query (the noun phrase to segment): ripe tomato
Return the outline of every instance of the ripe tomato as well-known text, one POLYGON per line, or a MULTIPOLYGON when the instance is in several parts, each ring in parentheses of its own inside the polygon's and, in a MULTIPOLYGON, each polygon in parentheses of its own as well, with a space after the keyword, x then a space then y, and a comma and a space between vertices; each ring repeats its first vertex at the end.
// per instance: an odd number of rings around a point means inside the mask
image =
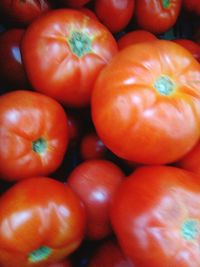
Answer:
POLYGON ((58 262, 52 263, 45 265, 45 267, 72 267, 72 265, 70 261, 71 260, 65 259, 63 260, 58 262))
POLYGON ((106 146, 115 154, 120 157, 131 161, 148 164, 163 164, 172 162, 177 160, 189 151, 198 141, 200 134, 200 92, 199 88, 200 80, 200 65, 187 50, 171 41, 161 40, 152 41, 133 45, 121 50, 118 54, 104 70, 100 74, 97 79, 93 92, 92 101, 92 115, 94 124, 98 135, 106 146))
POLYGON ((20 91, 14 91, 0 96, 0 177, 9 180, 15 180, 40 175, 46 175, 56 170, 61 163, 65 154, 68 142, 68 135, 67 118, 65 112, 59 103, 49 97, 35 92, 19 90, 20 91))
POLYGON ((196 267, 200 266, 199 242, 200 238, 199 227, 200 229, 200 177, 190 172, 178 168, 166 166, 153 166, 149 167, 143 167, 139 168, 128 177, 120 187, 114 198, 111 210, 111 217, 113 228, 116 234, 122 249, 137 267, 164 267, 168 266, 179 267, 196 267))
POLYGON ((101 70, 111 59, 117 52, 117 44, 111 33, 99 22, 83 14, 82 12, 70 9, 59 9, 48 12, 33 23, 30 26, 26 32, 22 41, 22 56, 29 79, 35 89, 43 93, 51 96, 67 106, 81 107, 89 104, 91 92, 96 78, 101 70))
POLYGON ((1 0, 0 3, 0 9, 3 16, 9 23, 12 22, 12 24, 16 26, 16 24, 24 25, 24 26, 28 25, 35 19, 40 15, 50 9, 50 6, 49 1, 45 0, 1 0))
POLYGON ((92 19, 99 20, 95 13, 95 11, 94 13, 91 9, 84 7, 77 9, 82 12, 86 15, 92 18, 92 19))
POLYGON ((23 180, 17 183, 3 194, 0 198, 0 265, 3 267, 25 267, 32 266, 43 267, 48 263, 52 263, 62 259, 77 249, 84 237, 86 220, 84 207, 80 200, 68 186, 51 178, 43 177, 36 177, 23 180))
POLYGON ((155 34, 158 34, 163 33, 170 29, 176 22, 180 12, 182 1, 183 0, 136 0, 135 13, 136 20, 139 27, 145 30, 147 30, 155 34))
POLYGON ((135 6, 135 0, 117 0, 119 1, 111 0, 95 0, 95 4, 94 9, 97 16, 104 25, 106 25, 111 32, 118 32, 122 30, 127 26, 131 19, 133 15, 135 6))
POLYGON ((134 267, 131 262, 128 261, 123 254, 117 242, 112 240, 107 240, 109 241, 106 241, 98 247, 89 263, 88 267, 134 267))
POLYGON ((106 153, 107 149, 100 138, 99 138, 95 132, 91 132, 82 137, 80 144, 80 154, 82 159, 84 160, 93 159, 104 158, 106 153))
POLYGON ((175 42, 181 45, 189 51, 190 51, 196 60, 200 63, 200 45, 197 43, 191 40, 187 39, 175 39, 177 40, 172 40, 175 42))
POLYGON ((67 180, 68 185, 71 187, 74 192, 76 192, 85 205, 87 217, 87 237, 91 239, 102 239, 107 236, 111 233, 111 228, 110 224, 109 211, 111 201, 114 194, 121 183, 124 177, 124 175, 120 168, 115 164, 109 161, 105 160, 89 160, 81 163, 72 171, 67 180))
POLYGON ((26 88, 28 84, 27 78, 24 69, 21 58, 20 45, 21 40, 24 33, 24 29, 18 29, 14 28, 3 32, 0 35, 0 79, 4 86, 12 88, 14 87, 21 88, 26 88))
POLYGON ((198 0, 183 0, 183 4, 182 4, 184 8, 190 12, 194 12, 196 14, 200 16, 200 1, 198 0))
POLYGON ((119 50, 123 49, 128 46, 134 44, 149 41, 156 40, 158 39, 155 35, 150 32, 143 30, 133 30, 135 31, 131 31, 125 34, 117 40, 118 44, 119 50))

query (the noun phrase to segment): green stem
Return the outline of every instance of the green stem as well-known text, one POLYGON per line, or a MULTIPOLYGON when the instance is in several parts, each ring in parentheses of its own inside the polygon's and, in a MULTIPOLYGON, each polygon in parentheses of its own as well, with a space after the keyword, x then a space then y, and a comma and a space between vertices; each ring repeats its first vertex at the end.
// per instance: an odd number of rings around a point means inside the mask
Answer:
POLYGON ((48 247, 44 246, 41 246, 40 248, 32 252, 28 255, 28 258, 29 262, 34 263, 36 263, 44 260, 48 258, 52 251, 52 249, 48 247))
POLYGON ((47 147, 47 143, 45 139, 41 138, 38 138, 38 139, 32 142, 32 150, 37 153, 39 153, 39 154, 44 152, 45 151, 47 147))
POLYGON ((167 96, 172 94, 175 88, 175 85, 174 84, 168 76, 162 76, 160 77, 156 80, 154 84, 154 88, 162 95, 166 95, 167 96))
POLYGON ((167 9, 168 7, 169 9, 170 4, 170 0, 162 0, 162 3, 163 7, 167 9))
POLYGON ((72 33, 69 39, 67 39, 67 41, 73 53, 79 57, 81 57, 86 54, 91 52, 92 50, 91 45, 91 41, 89 37, 85 34, 81 32, 72 32, 72 33))

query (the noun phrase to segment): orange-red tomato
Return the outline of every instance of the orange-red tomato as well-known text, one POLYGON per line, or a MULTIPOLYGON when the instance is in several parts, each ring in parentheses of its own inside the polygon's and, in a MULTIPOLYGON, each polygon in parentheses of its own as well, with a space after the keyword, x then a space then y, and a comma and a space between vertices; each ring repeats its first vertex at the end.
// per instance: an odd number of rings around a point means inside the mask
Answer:
POLYGON ((181 45, 189 51, 190 51, 196 60, 200 63, 200 45, 197 43, 191 40, 187 39, 177 39, 173 40, 173 41, 181 45))
POLYGON ((196 267, 200 266, 199 242, 200 240, 200 211, 199 207, 200 203, 200 176, 182 169, 168 166, 153 166, 149 167, 143 167, 139 168, 128 177, 122 184, 116 194, 112 203, 111 214, 111 219, 114 231, 117 236, 120 245, 123 251, 132 261, 138 267, 164 267, 168 266, 179 267, 196 267))
POLYGON ((85 161, 80 164, 72 171, 67 180, 68 185, 75 191, 84 204, 86 209, 87 219, 87 237, 91 239, 102 239, 109 235, 112 231, 110 223, 109 212, 111 202, 114 194, 124 178, 124 174, 120 168, 115 164, 109 161, 97 159, 98 160, 89 160, 85 161))
POLYGON ((136 0, 135 11, 135 15, 138 26, 142 29, 147 30, 155 34, 160 34, 165 32, 174 26, 180 13, 181 8, 182 4, 182 0, 136 0))
POLYGON ((48 175, 57 169, 63 160, 68 144, 68 126, 66 113, 60 104, 50 97, 34 92, 22 90, 17 91, 13 91, 0 96, 0 177, 9 180, 15 180, 22 179, 33 176, 48 175))
POLYGON ((97 16, 108 29, 112 32, 118 32, 124 29, 128 24, 133 16, 134 12, 135 4, 135 0, 117 0, 119 1, 111 0, 95 0, 95 4, 94 9, 97 16))
POLYGON ((58 9, 49 12, 33 22, 27 30, 22 40, 22 57, 29 80, 35 90, 48 95, 56 99, 67 106, 76 107, 81 107, 89 105, 91 93, 95 81, 99 73, 102 69, 118 51, 117 44, 114 38, 105 26, 98 21, 90 18, 79 11, 71 9, 58 9))
POLYGON ((45 177, 33 177, 21 181, 17 183, 5 192, 0 198, 0 265, 3 267, 27 267, 32 266, 43 267, 47 264, 61 260, 78 248, 83 239, 85 234, 86 217, 84 207, 77 195, 66 185, 53 179, 45 177))
POLYGON ((188 152, 198 141, 200 134, 200 65, 194 58, 191 53, 179 45, 171 41, 161 40, 137 44, 128 47, 120 51, 107 67, 105 67, 98 77, 93 91, 92 100, 92 115, 94 124, 98 135, 106 146, 114 153, 118 156, 127 160, 147 164, 163 164, 176 161, 188 152))
POLYGON ((142 30, 133 30, 135 31, 131 31, 125 34, 117 40, 118 44, 119 50, 123 49, 128 46, 134 44, 143 42, 156 40, 158 39, 155 35, 148 31, 142 30))

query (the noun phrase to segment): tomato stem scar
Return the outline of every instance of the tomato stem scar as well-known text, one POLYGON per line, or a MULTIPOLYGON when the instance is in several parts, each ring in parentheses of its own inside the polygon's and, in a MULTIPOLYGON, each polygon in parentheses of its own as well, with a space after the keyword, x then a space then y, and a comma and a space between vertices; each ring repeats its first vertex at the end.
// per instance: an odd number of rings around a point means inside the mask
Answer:
POLYGON ((162 0, 162 4, 164 8, 169 8, 170 4, 170 0, 162 0))
POLYGON ((32 150, 37 153, 41 153, 45 151, 47 147, 47 143, 45 139, 44 138, 40 138, 32 142, 32 150))
POLYGON ((44 246, 41 246, 40 248, 30 253, 28 257, 29 262, 30 262, 34 263, 39 262, 48 258, 52 251, 52 249, 48 247, 44 246))
POLYGON ((154 86, 157 91, 162 95, 171 95, 173 93, 175 85, 174 84, 168 76, 162 76, 160 77, 155 81, 154 86))
POLYGON ((69 39, 67 39, 68 44, 69 44, 71 49, 73 53, 79 57, 81 57, 88 53, 90 53, 92 51, 91 46, 91 41, 89 37, 85 34, 80 32, 73 31, 69 39))
POLYGON ((197 237, 200 233, 200 226, 198 221, 193 219, 190 219, 186 220, 182 225, 181 229, 182 237, 183 235, 184 239, 189 240, 193 240, 197 238, 197 237))

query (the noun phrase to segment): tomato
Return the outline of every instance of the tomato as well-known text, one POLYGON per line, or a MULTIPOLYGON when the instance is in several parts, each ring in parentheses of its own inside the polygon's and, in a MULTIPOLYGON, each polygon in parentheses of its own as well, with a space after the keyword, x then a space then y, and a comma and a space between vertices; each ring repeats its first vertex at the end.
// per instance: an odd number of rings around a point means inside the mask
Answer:
POLYGON ((24 29, 18 29, 14 28, 3 32, 0 35, 0 55, 1 53, 0 62, 0 79, 2 83, 6 86, 11 88, 15 87, 20 88, 25 88, 29 85, 28 84, 27 78, 25 73, 21 58, 20 45, 21 40, 24 33, 24 29))
POLYGON ((155 35, 150 32, 143 30, 133 30, 135 31, 131 31, 125 34, 117 40, 119 49, 120 50, 130 45, 143 42, 156 40, 158 39, 155 35))
POLYGON ((128 177, 120 187, 115 196, 112 204, 111 213, 111 219, 113 227, 119 241, 120 245, 126 256, 130 258, 135 265, 139 267, 164 267, 168 266, 179 267, 196 267, 200 266, 199 242, 200 212, 199 208, 200 202, 200 177, 191 172, 188 172, 182 169, 168 166, 152 166, 148 167, 143 167, 139 168, 128 177))
POLYGON ((91 132, 82 137, 80 144, 80 152, 81 158, 85 160, 92 159, 104 158, 107 151, 107 150, 101 139, 99 138, 95 132, 91 132))
POLYGON ((119 1, 111 0, 95 0, 95 4, 94 9, 97 16, 104 25, 106 25, 111 32, 118 32, 122 30, 127 26, 131 19, 134 13, 135 4, 135 0, 117 0, 119 1))
POLYGON ((92 0, 62 0, 62 3, 67 6, 70 7, 74 8, 78 8, 82 7, 86 4, 90 2, 92 0))
POLYGON ((93 92, 91 106, 93 121, 98 135, 106 146, 116 155, 127 160, 147 164, 164 164, 176 161, 184 155, 197 143, 200 133, 200 92, 199 88, 200 80, 200 65, 187 50, 171 41, 163 40, 157 40, 152 42, 147 42, 133 45, 121 50, 118 54, 100 74, 96 81, 93 92))
POLYGON ((109 241, 106 241, 98 247, 91 260, 88 266, 89 267, 134 267, 125 257, 122 252, 117 242, 112 240, 107 240, 109 241))
POLYGON ((182 0, 136 0, 135 13, 136 20, 139 27, 143 29, 151 32, 155 34, 160 34, 165 32, 174 26, 180 13, 181 6, 182 2, 182 0))
POLYGON ((102 239, 111 234, 112 230, 110 224, 109 211, 111 200, 114 194, 124 178, 124 175, 121 169, 115 164, 109 161, 105 160, 95 159, 97 160, 88 160, 83 162, 76 166, 67 179, 67 183, 72 189, 80 198, 84 204, 86 209, 87 219, 87 232, 86 234, 89 239, 102 239))
POLYGON ((63 260, 58 262, 52 263, 45 265, 45 267, 72 267, 72 266, 71 262, 67 259, 65 259, 63 260))
POLYGON ((84 207, 80 200, 68 186, 51 178, 43 177, 35 177, 22 180, 14 185, 3 194, 0 199, 0 263, 2 267, 25 267, 32 266, 43 267, 48 263, 56 262, 64 258, 78 248, 84 237, 86 220, 84 207))
POLYGON ((117 52, 117 45, 115 40, 111 33, 99 22, 90 18, 79 11, 68 9, 60 9, 51 11, 37 19, 27 30, 22 41, 22 56, 29 79, 34 88, 38 91, 48 95, 56 99, 67 106, 80 107, 89 105, 91 92, 95 81, 100 71, 111 59, 117 52))
POLYGON ((177 40, 172 40, 175 42, 181 45, 190 51, 196 60, 200 63, 200 45, 197 43, 191 40, 187 39, 175 39, 177 40))
POLYGON ((51 6, 50 7, 49 1, 45 0, 1 0, 0 3, 0 8, 3 18, 10 23, 10 22, 14 25, 18 24, 21 25, 25 26, 29 25, 29 24, 43 13, 49 10, 50 10, 51 6))
POLYGON ((200 15, 200 1, 198 0, 183 0, 183 4, 182 4, 184 8, 190 12, 192 12, 198 15, 200 15))
POLYGON ((0 177, 7 180, 16 180, 39 175, 46 175, 56 170, 62 161, 68 145, 68 135, 67 118, 65 112, 59 103, 47 96, 35 92, 19 90, 20 91, 14 91, 0 96, 0 173, 0 177))
POLYGON ((80 8, 79 7, 79 11, 83 12, 84 14, 92 18, 93 19, 99 20, 95 13, 95 11, 94 13, 91 9, 84 7, 80 8))

